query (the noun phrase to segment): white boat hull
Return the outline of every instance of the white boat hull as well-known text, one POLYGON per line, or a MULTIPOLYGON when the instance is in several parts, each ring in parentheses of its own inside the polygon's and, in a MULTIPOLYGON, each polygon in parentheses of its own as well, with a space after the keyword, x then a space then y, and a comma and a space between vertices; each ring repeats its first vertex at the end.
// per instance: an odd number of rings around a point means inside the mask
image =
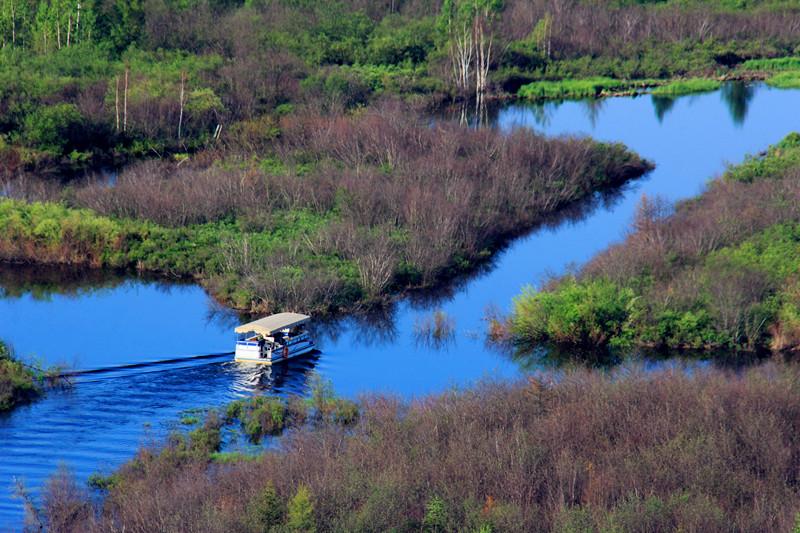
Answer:
POLYGON ((307 354, 314 350, 316 345, 311 341, 302 341, 290 347, 288 355, 285 357, 279 351, 273 352, 272 357, 265 353, 262 355, 262 350, 257 343, 237 343, 234 360, 238 362, 268 365, 282 362, 292 358, 307 354))

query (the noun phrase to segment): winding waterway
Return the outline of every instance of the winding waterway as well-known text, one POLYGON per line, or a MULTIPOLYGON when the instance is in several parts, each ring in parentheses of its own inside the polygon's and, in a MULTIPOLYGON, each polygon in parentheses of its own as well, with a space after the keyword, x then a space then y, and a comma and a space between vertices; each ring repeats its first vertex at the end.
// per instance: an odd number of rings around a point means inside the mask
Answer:
MULTIPOLYGON (((646 96, 531 106, 512 104, 498 110, 490 117, 495 128, 531 127, 548 135, 586 134, 601 140, 621 142, 657 164, 655 171, 617 193, 591 202, 512 243, 482 272, 437 295, 403 300, 383 317, 349 318, 333 325, 319 324, 316 334, 322 351, 318 356, 271 369, 248 369, 228 362, 229 356, 122 370, 79 377, 71 390, 50 392, 44 399, 0 417, 0 523, 14 529, 22 526, 23 505, 13 494, 17 479, 34 493, 59 464, 66 464, 83 480, 96 471, 107 472, 129 458, 140 445, 162 438, 186 409, 215 405, 265 389, 280 393, 303 393, 311 370, 331 379, 338 394, 352 397, 373 391, 411 397, 469 384, 483 378, 514 378, 530 369, 530 362, 514 360, 485 346, 483 316, 490 305, 505 311, 521 287, 585 261, 595 253, 623 237, 642 193, 675 200, 699 194, 707 180, 724 169, 726 162, 735 163, 800 128, 800 116, 794 111, 800 102, 800 91, 783 91, 731 83, 718 92, 667 100, 646 96), (444 310, 455 321, 455 337, 437 345, 419 339, 414 327, 438 309, 444 310)), ((13 345, 19 355, 37 357, 46 364, 65 363, 75 368, 95 368, 231 350, 235 315, 216 307, 199 287, 140 279, 124 279, 108 273, 71 277, 59 272, 3 267, 0 271, 0 337, 13 345)))

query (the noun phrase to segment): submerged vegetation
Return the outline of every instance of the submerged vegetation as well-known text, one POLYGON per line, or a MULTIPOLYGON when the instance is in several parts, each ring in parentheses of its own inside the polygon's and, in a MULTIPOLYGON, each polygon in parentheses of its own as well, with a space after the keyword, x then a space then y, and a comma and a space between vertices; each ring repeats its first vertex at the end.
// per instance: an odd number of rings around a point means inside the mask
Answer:
POLYGON ((210 462, 208 453, 182 453, 176 442, 161 450, 144 450, 101 485, 108 492, 101 505, 61 471, 46 486, 39 515, 43 524, 63 524, 63 530, 98 531, 266 531, 302 520, 302 531, 597 531, 789 531, 798 512, 796 483, 800 454, 796 438, 800 416, 799 373, 795 365, 771 364, 740 373, 715 370, 640 372, 634 368, 607 374, 584 370, 570 371, 555 381, 545 376, 513 384, 485 383, 469 390, 453 391, 407 403, 384 397, 368 397, 360 403, 358 421, 346 427, 326 423, 296 428, 278 449, 265 451, 258 458, 230 456, 221 464, 210 462))
POLYGON ((628 239, 595 257, 578 275, 554 280, 541 291, 528 289, 516 299, 510 322, 511 335, 519 343, 534 344, 545 342, 585 346, 690 348, 695 349, 793 350, 800 347, 800 203, 800 135, 794 132, 763 154, 728 169, 722 177, 711 182, 700 197, 671 206, 657 199, 643 198, 628 239))

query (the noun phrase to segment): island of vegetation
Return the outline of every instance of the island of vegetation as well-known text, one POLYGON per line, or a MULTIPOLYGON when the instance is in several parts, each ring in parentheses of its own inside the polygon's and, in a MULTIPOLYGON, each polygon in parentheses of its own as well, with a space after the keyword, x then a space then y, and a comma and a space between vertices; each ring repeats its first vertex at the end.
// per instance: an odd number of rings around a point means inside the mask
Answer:
MULTIPOLYGON (((532 345, 550 342, 563 345, 625 348, 636 347, 783 351, 800 348, 800 192, 800 134, 793 133, 766 151, 730 168, 719 178, 712 181, 701 195, 673 206, 656 198, 642 198, 630 236, 588 262, 577 275, 552 280, 540 292, 528 287, 515 301, 509 324, 511 337, 518 343, 532 345)), ((503 327, 495 327, 495 333, 502 335, 503 327)))
POLYGON ((525 231, 553 210, 644 173, 649 165, 621 147, 571 139, 545 140, 529 132, 468 131, 443 119, 431 123, 429 112, 445 103, 479 103, 503 97, 544 98, 583 97, 648 88, 665 97, 716 88, 720 79, 769 77, 777 86, 791 86, 797 76, 800 8, 791 1, 537 2, 477 0, 362 2, 172 0, 71 2, 1 1, 0 6, 0 230, 0 260, 115 268, 197 279, 223 303, 244 310, 262 312, 291 307, 320 312, 350 309, 414 288, 429 287, 482 263, 510 237, 525 231), (110 183, 81 177, 103 168, 114 168, 110 183))

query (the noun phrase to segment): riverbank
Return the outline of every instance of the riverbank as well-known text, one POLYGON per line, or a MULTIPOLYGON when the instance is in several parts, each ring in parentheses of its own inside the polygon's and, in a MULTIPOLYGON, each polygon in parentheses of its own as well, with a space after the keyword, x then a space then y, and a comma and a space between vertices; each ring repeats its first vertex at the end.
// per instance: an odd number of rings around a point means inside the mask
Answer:
POLYGON ((133 269, 196 279, 224 304, 252 313, 299 308, 324 314, 379 303, 411 289, 437 286, 480 265, 513 236, 525 232, 546 216, 601 191, 621 185, 647 172, 653 166, 621 146, 573 138, 550 139, 522 130, 507 134, 493 130, 476 130, 449 123, 429 124, 401 103, 389 102, 359 114, 287 116, 275 125, 280 133, 258 160, 229 159, 226 163, 200 166, 150 162, 121 171, 114 186, 89 183, 34 203, 10 199, 0 200, 0 260, 133 269))
MULTIPOLYGON (((800 302, 796 285, 798 271, 800 204, 800 135, 793 133, 766 151, 726 170, 722 177, 710 182, 704 194, 673 206, 657 198, 642 198, 631 232, 625 241, 599 254, 576 275, 553 280, 540 291, 528 288, 517 298, 507 326, 512 341, 526 346, 547 343, 627 349, 638 347, 705 350, 719 349, 791 351, 800 346, 800 302)), ((503 337, 505 328, 495 322, 494 336, 503 337)))
POLYGON ((794 478, 800 453, 795 439, 800 412, 796 385, 800 379, 796 365, 772 363, 740 374, 715 370, 641 372, 634 368, 607 374, 578 369, 556 377, 544 375, 515 383, 488 383, 411 402, 372 396, 360 402, 358 420, 344 429, 334 422, 298 429, 282 440, 281 448, 253 457, 227 456, 221 465, 199 444, 185 454, 185 441, 178 439, 162 450, 144 450, 111 477, 100 503, 63 470, 48 482, 39 516, 43 523, 90 532, 121 528, 131 531, 171 530, 260 531, 300 524, 303 531, 371 531, 375 529, 474 531, 668 530, 739 531, 790 530, 797 522, 798 509, 794 478))

